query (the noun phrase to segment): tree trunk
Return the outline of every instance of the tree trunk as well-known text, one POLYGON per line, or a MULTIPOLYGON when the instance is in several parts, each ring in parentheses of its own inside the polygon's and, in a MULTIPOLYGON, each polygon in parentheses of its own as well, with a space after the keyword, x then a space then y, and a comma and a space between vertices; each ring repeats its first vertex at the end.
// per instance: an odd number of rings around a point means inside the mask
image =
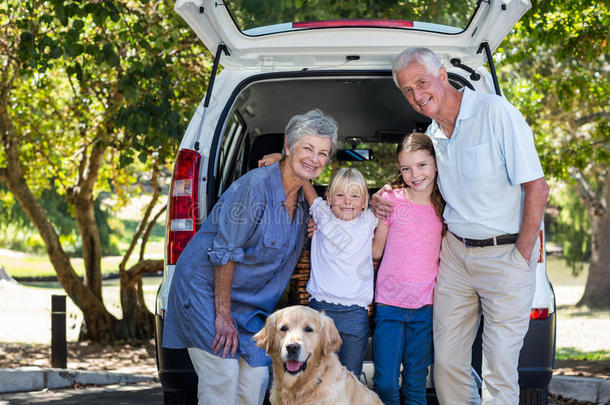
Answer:
POLYGON ((82 255, 85 269, 84 276, 84 283, 99 300, 102 301, 102 281, 101 260, 102 256, 101 249, 101 242, 99 238, 99 232, 95 218, 95 211, 93 198, 90 193, 89 195, 79 195, 72 199, 74 210, 78 231, 81 237, 82 249, 82 255))
POLYGON ((6 167, 0 170, 0 179, 6 186, 37 229, 45 244, 46 250, 61 285, 71 299, 83 312, 88 332, 87 337, 97 341, 111 340, 116 330, 117 320, 105 308, 102 301, 85 286, 74 270, 68 256, 63 249, 58 236, 49 220, 46 212, 36 199, 26 183, 19 155, 18 143, 14 127, 8 113, 6 100, 0 100, 0 139, 6 155, 6 167))
POLYGON ((591 258, 588 276, 583 296, 577 304, 578 306, 585 305, 592 308, 610 309, 610 211, 607 205, 610 201, 610 170, 607 170, 601 196, 605 203, 599 204, 594 207, 589 207, 589 213, 591 224, 591 258))
POLYGON ((120 296, 123 313, 123 317, 121 321, 120 332, 124 339, 147 339, 154 337, 154 316, 147 308, 144 300, 144 296, 142 284, 142 276, 147 273, 154 273, 163 270, 163 260, 144 260, 139 262, 130 269, 120 271, 120 296))
POLYGON ((98 130, 97 139, 91 148, 90 154, 87 154, 88 148, 84 151, 81 159, 80 170, 77 186, 71 189, 68 198, 73 207, 78 230, 81 237, 82 249, 85 271, 84 283, 98 299, 102 302, 102 277, 101 264, 102 254, 98 228, 95 218, 95 210, 93 192, 106 152, 106 145, 101 140, 106 134, 106 125, 102 124, 98 130))

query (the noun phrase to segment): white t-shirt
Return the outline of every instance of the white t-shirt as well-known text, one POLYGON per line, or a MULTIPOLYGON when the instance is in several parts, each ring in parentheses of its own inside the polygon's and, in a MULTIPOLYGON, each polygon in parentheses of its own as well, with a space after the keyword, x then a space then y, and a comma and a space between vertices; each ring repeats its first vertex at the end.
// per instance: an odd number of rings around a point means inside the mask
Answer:
POLYGON ((368 208, 352 221, 345 221, 335 217, 329 205, 322 198, 317 197, 310 208, 310 212, 317 225, 317 229, 313 236, 311 246, 311 270, 310 279, 307 285, 307 290, 315 300, 342 305, 356 305, 366 308, 372 302, 374 290, 374 276, 372 260, 372 241, 378 220, 368 208))

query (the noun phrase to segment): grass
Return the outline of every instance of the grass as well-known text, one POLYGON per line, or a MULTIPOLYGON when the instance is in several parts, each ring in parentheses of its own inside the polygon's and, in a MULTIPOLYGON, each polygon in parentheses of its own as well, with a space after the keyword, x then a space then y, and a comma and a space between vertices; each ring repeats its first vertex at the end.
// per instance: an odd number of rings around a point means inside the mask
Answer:
MULTIPOLYGON (((47 256, 29 255, 22 256, 0 256, 0 262, 12 277, 48 277, 57 275, 47 256)), ((102 268, 102 275, 114 274, 118 273, 118 267, 123 257, 113 256, 102 258, 101 266, 102 268)), ((70 260, 78 276, 84 276, 84 263, 82 258, 72 258, 70 260)), ((131 258, 127 264, 127 268, 137 263, 137 258, 131 258)))
MULTIPOLYGON (((27 248, 33 243, 43 247, 35 251, 44 252, 44 244, 35 230, 23 226, 13 225, 0 227, 0 266, 3 266, 12 277, 51 277, 57 274, 45 253, 26 253, 22 251, 33 251, 27 248), (21 250, 3 252, 2 248, 21 250), (17 246, 26 246, 21 248, 17 246)), ((145 196, 141 198, 135 198, 129 207, 124 207, 113 216, 110 220, 113 238, 115 238, 121 255, 126 251, 139 225, 139 221, 132 219, 140 217, 143 207, 149 202, 149 197, 145 196)), ((164 219, 160 219, 153 228, 147 243, 145 258, 162 258, 165 233, 164 219)), ((101 267, 103 275, 107 275, 117 273, 122 256, 117 256, 102 257, 101 267)), ((71 258, 70 262, 79 276, 84 276, 84 264, 82 258, 71 258)), ((127 264, 127 269, 136 263, 139 252, 138 245, 127 264)), ((110 201, 108 205, 114 205, 110 201)))
POLYGON ((601 361, 610 360, 610 352, 605 350, 590 351, 588 352, 572 347, 561 347, 556 349, 556 360, 574 360, 597 361, 601 361))
MULTIPOLYGON (((55 276, 56 274, 47 256, 26 255, 22 257, 4 257, 0 258, 2 264, 12 277, 42 277, 55 276)), ((102 275, 117 273, 121 257, 106 257, 102 259, 102 275)), ((72 265, 79 276, 83 276, 84 272, 84 266, 83 259, 79 258, 71 258, 72 265)), ((136 260, 131 259, 127 266, 135 264, 136 260)))
MULTIPOLYGON (((37 277, 54 276, 55 272, 47 256, 27 254, 13 256, 0 254, 0 262, 12 277, 37 277)), ((549 278, 553 285, 584 285, 588 272, 588 264, 585 264, 583 271, 577 276, 574 276, 571 269, 561 257, 553 256, 547 257, 547 271, 549 278)), ((151 257, 161 258, 163 253, 163 234, 162 230, 157 229, 147 245, 146 256, 151 257)), ((116 273, 122 257, 104 257, 102 260, 102 274, 104 275, 116 273)), ((71 262, 77 273, 82 276, 84 269, 83 260, 79 258, 72 258, 71 262)), ((132 225, 129 221, 125 221, 127 227, 136 227, 135 220, 132 225)), ((135 264, 136 260, 133 259, 128 262, 128 266, 135 264)))
POLYGON ((553 285, 584 285, 588 275, 589 264, 585 263, 582 270, 578 275, 574 275, 571 268, 561 256, 547 256, 547 274, 550 280, 553 285))

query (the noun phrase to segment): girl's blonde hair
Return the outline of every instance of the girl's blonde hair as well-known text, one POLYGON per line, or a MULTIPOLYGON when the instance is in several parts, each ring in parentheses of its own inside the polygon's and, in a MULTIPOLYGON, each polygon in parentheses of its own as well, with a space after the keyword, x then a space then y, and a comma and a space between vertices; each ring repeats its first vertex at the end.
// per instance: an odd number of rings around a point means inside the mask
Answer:
MULTIPOLYGON (((398 162, 398 156, 402 151, 413 152, 422 150, 429 153, 433 158, 436 165, 436 159, 434 147, 431 139, 426 134, 419 132, 413 132, 405 137, 397 146, 396 153, 396 157, 398 162)), ((443 212, 445 207, 445 202, 438 187, 437 181, 438 173, 436 173, 434 180, 434 187, 430 197, 437 215, 439 219, 443 222, 443 212)), ((409 187, 404 181, 400 171, 397 167, 397 175, 391 180, 390 185, 394 188, 409 187)), ((446 228, 445 224, 443 223, 443 235, 445 234, 446 228)))
POLYGON ((338 190, 344 190, 350 192, 357 190, 361 195, 365 197, 364 209, 367 209, 369 201, 369 196, 367 184, 363 175, 356 168, 344 167, 335 172, 331 177, 327 192, 327 197, 331 197, 338 190))

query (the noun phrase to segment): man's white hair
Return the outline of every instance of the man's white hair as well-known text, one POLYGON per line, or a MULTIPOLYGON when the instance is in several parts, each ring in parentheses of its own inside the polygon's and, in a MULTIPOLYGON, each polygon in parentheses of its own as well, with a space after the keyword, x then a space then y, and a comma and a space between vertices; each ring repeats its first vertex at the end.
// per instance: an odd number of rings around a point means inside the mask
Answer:
POLYGON ((426 48, 421 48, 413 47, 405 50, 398 55, 393 62, 392 71, 393 80, 397 87, 400 87, 396 77, 398 73, 412 63, 416 62, 422 65, 433 75, 438 76, 440 68, 443 66, 440 60, 433 51, 426 48))

